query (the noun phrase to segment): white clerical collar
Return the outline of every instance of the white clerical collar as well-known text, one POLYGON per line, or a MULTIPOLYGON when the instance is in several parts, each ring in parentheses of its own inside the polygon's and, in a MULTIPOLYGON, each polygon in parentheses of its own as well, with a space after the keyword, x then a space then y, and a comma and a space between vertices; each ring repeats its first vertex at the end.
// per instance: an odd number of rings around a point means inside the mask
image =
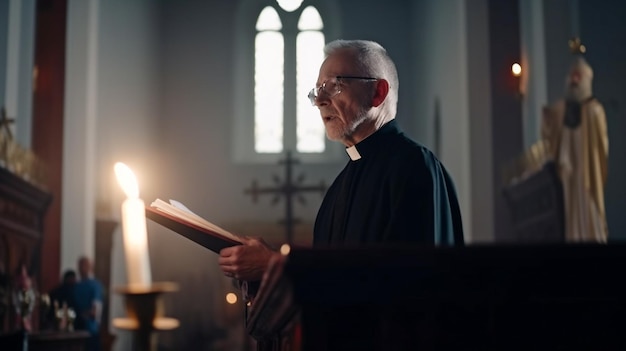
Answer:
POLYGON ((352 146, 346 149, 346 153, 347 152, 351 160, 354 161, 358 160, 362 157, 361 156, 357 149, 355 145, 352 146))

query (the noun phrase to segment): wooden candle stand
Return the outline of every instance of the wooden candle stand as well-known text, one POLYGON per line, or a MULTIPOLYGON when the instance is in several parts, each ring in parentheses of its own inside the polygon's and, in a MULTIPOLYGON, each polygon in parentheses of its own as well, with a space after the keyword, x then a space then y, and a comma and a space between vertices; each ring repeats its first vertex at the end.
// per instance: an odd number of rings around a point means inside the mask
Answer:
POLYGON ((127 286, 115 288, 115 292, 124 296, 125 306, 127 317, 113 319, 113 326, 120 329, 133 331, 133 351, 157 351, 157 331, 170 330, 177 328, 180 325, 177 319, 164 317, 164 312, 163 293, 173 292, 178 290, 178 285, 170 282, 162 282, 160 283, 154 283, 146 287, 127 286))

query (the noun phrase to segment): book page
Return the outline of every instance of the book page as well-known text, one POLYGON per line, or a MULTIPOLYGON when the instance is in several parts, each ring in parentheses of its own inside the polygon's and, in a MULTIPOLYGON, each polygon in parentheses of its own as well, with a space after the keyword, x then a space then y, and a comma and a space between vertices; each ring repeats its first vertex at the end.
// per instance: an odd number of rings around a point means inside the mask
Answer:
POLYGON ((198 215, 194 213, 181 203, 175 200, 170 200, 177 205, 173 205, 160 199, 158 199, 152 202, 151 206, 170 215, 181 219, 187 222, 206 229, 222 236, 240 243, 243 243, 243 239, 210 222, 198 215))
POLYGON ((183 204, 181 202, 171 199, 169 201, 171 205, 177 208, 181 209, 190 213, 196 216, 201 217, 199 216, 193 212, 183 204))

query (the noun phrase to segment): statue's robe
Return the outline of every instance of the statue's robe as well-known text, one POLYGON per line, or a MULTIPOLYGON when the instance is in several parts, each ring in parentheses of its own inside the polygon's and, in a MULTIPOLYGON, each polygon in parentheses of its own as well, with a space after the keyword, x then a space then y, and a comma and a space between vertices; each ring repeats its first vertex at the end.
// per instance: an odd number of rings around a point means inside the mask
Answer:
POLYGON ((600 102, 592 97, 581 103, 561 100, 548 107, 544 108, 542 128, 542 137, 550 144, 550 153, 558 167, 559 175, 563 184, 565 219, 565 230, 566 240, 570 242, 606 242, 608 235, 604 198, 604 189, 607 181, 608 165, 608 138, 605 112, 600 102))

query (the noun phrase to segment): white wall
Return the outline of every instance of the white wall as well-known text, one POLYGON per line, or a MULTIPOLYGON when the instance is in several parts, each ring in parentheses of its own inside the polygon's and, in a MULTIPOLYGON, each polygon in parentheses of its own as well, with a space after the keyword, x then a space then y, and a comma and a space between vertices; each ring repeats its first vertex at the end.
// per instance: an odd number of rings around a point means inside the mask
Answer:
POLYGON ((451 174, 455 182, 460 203, 466 240, 470 242, 474 240, 472 222, 474 211, 482 210, 472 206, 472 187, 470 155, 469 112, 468 52, 466 32, 466 9, 465 2, 461 0, 452 0, 430 1, 417 1, 413 8, 416 37, 414 41, 416 55, 415 60, 415 81, 414 106, 417 125, 418 139, 435 151, 451 174), (439 113, 440 133, 438 142, 435 133, 435 106, 439 100, 439 113))

